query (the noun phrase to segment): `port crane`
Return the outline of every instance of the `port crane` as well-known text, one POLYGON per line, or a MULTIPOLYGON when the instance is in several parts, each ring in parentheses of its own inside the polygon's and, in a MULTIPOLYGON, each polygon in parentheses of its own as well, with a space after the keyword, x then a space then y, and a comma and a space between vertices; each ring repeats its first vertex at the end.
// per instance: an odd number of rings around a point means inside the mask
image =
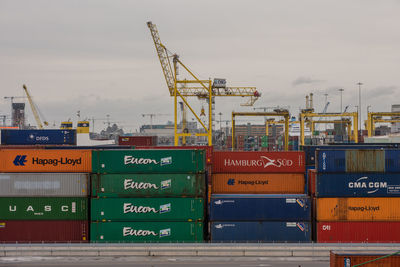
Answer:
POLYGON ((48 122, 44 120, 42 124, 42 122, 39 115, 38 109, 34 103, 32 98, 27 89, 26 85, 24 83, 23 88, 25 93, 27 97, 33 113, 35 119, 39 129, 43 129, 45 127, 42 125, 48 126, 48 122))
POLYGON ((205 80, 200 79, 180 60, 178 55, 174 53, 171 53, 161 41, 156 25, 150 21, 146 23, 150 30, 156 50, 168 88, 170 96, 174 97, 174 119, 175 123, 174 128, 174 143, 176 147, 179 142, 179 137, 191 136, 193 134, 185 132, 183 128, 181 133, 178 133, 177 124, 178 98, 182 99, 183 102, 189 109, 200 124, 204 129, 206 133, 195 133, 194 136, 206 136, 208 139, 208 146, 212 145, 212 118, 214 98, 216 96, 234 96, 249 97, 248 101, 241 105, 248 106, 252 106, 254 103, 261 95, 255 87, 230 87, 226 86, 226 80, 216 78, 212 81, 211 79, 205 80), (204 124, 194 110, 189 104, 186 97, 197 97, 201 99, 206 99, 209 107, 208 112, 208 127, 204 124), (190 79, 178 79, 178 66, 181 66, 187 73, 190 79))

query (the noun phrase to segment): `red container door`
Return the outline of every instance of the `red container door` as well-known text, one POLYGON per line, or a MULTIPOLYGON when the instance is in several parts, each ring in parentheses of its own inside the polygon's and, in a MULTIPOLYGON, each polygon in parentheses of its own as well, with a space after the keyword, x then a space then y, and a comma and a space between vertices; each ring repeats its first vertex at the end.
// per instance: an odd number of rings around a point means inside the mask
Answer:
POLYGON ((400 222, 317 222, 317 242, 322 243, 400 243, 400 222))
POLYGON ((305 173, 305 163, 304 161, 305 157, 304 152, 264 152, 260 151, 254 152, 234 152, 218 151, 213 153, 213 173, 263 173, 267 172, 274 173, 305 173))
POLYGON ((15 221, 0 221, 0 243, 43 243, 41 242, 50 243, 68 243, 72 242, 77 243, 81 242, 88 243, 88 221, 38 221, 25 221, 17 220, 15 221))

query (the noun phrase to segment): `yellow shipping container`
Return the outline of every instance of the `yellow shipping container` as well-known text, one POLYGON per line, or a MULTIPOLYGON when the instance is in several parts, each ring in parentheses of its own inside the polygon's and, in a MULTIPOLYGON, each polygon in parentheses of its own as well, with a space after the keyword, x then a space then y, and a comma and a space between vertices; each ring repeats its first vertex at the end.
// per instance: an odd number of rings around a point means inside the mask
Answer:
POLYGON ((317 221, 400 221, 400 198, 392 197, 394 198, 374 198, 317 198, 317 221))

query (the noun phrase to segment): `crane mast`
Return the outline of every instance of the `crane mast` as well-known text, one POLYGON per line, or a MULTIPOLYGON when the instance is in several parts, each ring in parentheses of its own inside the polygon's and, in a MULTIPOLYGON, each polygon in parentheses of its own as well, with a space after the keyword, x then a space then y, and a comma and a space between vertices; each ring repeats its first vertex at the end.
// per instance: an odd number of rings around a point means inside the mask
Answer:
MULTIPOLYGON (((35 119, 39 129, 43 129, 44 128, 39 116, 39 114, 34 103, 33 102, 32 98, 29 93, 25 84, 24 83, 23 88, 26 94, 30 105, 35 119)), ((45 123, 46 125, 46 122, 45 123)))
MULTIPOLYGON (((164 45, 161 42, 157 28, 155 24, 154 24, 150 21, 151 22, 147 22, 147 24, 150 30, 156 49, 162 68, 170 94, 172 97, 174 95, 174 91, 175 81, 171 64, 168 53, 168 51, 164 45)), ((178 57, 176 54, 172 55, 174 59, 178 57)))

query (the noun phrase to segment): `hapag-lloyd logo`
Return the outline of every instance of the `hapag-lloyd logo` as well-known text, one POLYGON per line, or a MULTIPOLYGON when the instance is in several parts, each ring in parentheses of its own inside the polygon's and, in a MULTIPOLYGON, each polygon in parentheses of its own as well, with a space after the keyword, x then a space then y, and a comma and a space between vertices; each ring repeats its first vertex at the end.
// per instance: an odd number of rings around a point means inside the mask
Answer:
POLYGON ((151 164, 158 165, 162 166, 172 164, 172 157, 161 158, 160 161, 155 160, 157 159, 145 158, 136 158, 133 156, 129 155, 125 155, 124 158, 124 164, 127 165, 131 164, 132 165, 147 165, 151 164))
POLYGON ((224 166, 231 167, 261 167, 266 168, 271 166, 279 168, 282 167, 288 167, 293 166, 293 161, 288 159, 284 159, 280 158, 276 159, 271 159, 265 156, 261 156, 260 159, 256 160, 246 160, 248 159, 241 160, 225 159, 224 162, 224 166))

